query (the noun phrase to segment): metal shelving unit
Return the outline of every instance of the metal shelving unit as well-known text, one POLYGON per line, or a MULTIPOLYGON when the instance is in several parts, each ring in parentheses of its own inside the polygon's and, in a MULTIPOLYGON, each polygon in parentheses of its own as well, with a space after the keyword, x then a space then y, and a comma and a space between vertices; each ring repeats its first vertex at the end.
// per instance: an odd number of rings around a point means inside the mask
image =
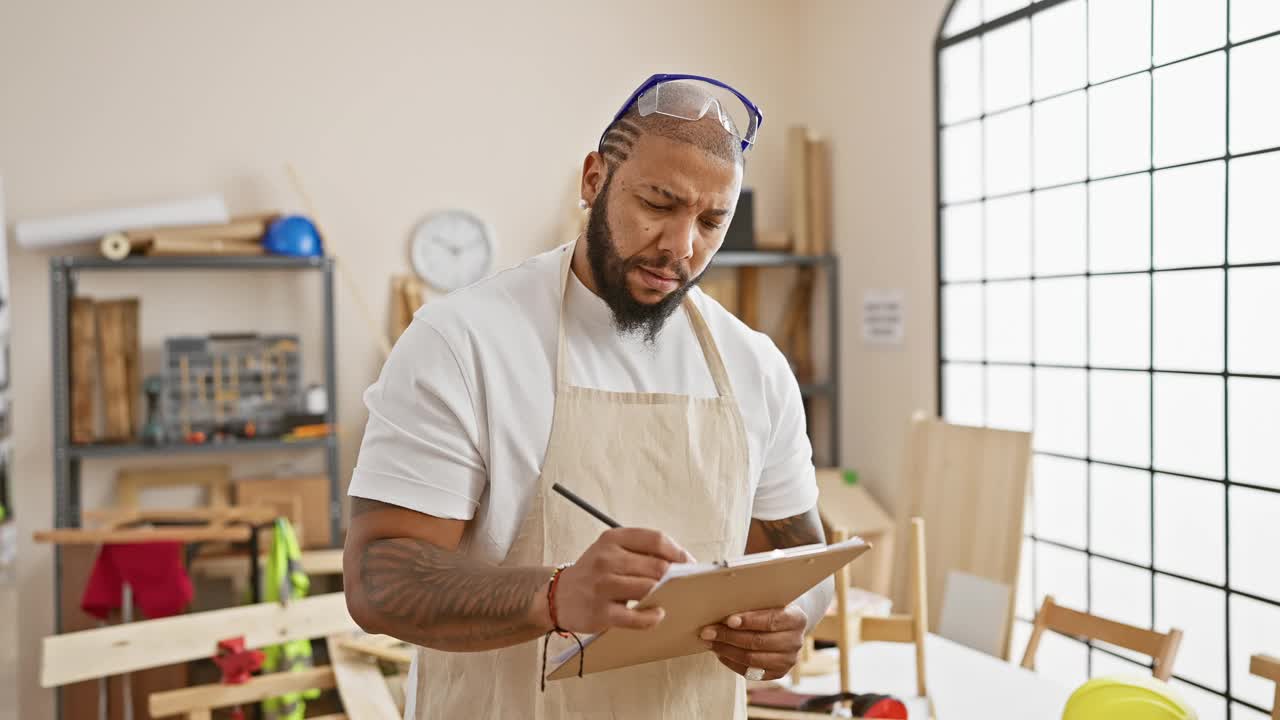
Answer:
MULTIPOLYGON (((80 272, 201 271, 301 271, 322 273, 324 384, 327 398, 326 423, 336 425, 337 409, 333 259, 324 257, 306 258, 267 256, 263 257, 144 257, 113 261, 98 257, 53 257, 50 262, 53 392, 54 527, 63 528, 80 527, 81 464, 84 460, 287 451, 324 450, 330 490, 329 522, 334 543, 339 539, 341 511, 338 474, 338 446, 336 436, 296 441, 259 439, 192 445, 178 443, 156 447, 135 443, 73 445, 70 441, 69 313, 80 272)), ((55 632, 61 632, 61 552, 55 545, 55 632)))
POLYGON ((840 409, 840 361, 839 264, 836 255, 800 255, 782 252, 760 251, 724 251, 716 254, 711 264, 712 268, 739 268, 746 267, 769 268, 813 266, 820 268, 826 275, 826 292, 828 335, 828 378, 822 382, 800 384, 800 392, 806 403, 806 413, 812 425, 813 419, 808 402, 815 398, 825 398, 829 431, 830 456, 822 459, 827 466, 840 467, 841 424, 840 409))

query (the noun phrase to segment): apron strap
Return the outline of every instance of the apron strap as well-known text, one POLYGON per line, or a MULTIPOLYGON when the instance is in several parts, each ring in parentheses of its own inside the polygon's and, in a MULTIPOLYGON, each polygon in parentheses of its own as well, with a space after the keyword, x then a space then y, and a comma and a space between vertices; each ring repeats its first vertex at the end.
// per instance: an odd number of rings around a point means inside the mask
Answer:
POLYGON ((719 397, 732 397, 733 393, 726 368, 721 355, 708 327, 702 315, 691 298, 686 296, 682 304, 689 318, 691 327, 699 343, 716 388, 719 397))
MULTIPOLYGON (((686 296, 682 303, 690 322, 691 328, 700 346, 719 397, 733 397, 733 392, 721 354, 702 315, 691 298, 686 296)), ((556 392, 568 386, 566 357, 567 353, 564 313, 567 296, 567 289, 573 256, 577 245, 583 238, 580 234, 575 241, 563 247, 560 262, 560 296, 561 300, 558 327, 556 371, 556 392)))
POLYGON ((560 262, 560 296, 560 310, 558 316, 558 329, 556 371, 556 394, 568 386, 567 377, 565 317, 565 307, 567 300, 567 290, 572 261, 577 243, 583 238, 580 234, 576 240, 563 247, 560 262))

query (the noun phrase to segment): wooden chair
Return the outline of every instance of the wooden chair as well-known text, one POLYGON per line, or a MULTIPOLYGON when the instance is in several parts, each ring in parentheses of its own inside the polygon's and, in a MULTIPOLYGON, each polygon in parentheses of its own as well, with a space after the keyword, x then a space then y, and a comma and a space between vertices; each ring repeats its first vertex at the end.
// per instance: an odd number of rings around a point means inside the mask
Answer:
MULTIPOLYGON (((899 533, 906 529, 906 518, 919 517, 926 521, 933 541, 928 550, 930 627, 940 627, 947 576, 955 569, 1004 584, 1012 589, 1017 587, 1023 536, 1023 524, 1031 466, 1031 437, 1029 433, 954 425, 924 413, 915 413, 909 425, 897 487, 896 515, 899 533)), ((893 597, 899 601, 907 596, 907 564, 897 564, 893 597)), ((998 655, 1008 658, 1013 616, 1008 616, 1005 646, 998 655)))
POLYGON ((1272 680, 1276 685, 1271 716, 1272 720, 1280 720, 1280 659, 1266 655, 1253 655, 1250 661, 1250 673, 1257 676, 1272 680))
POLYGON ((1023 668, 1034 669, 1035 659, 1042 634, 1048 629, 1072 637, 1102 641, 1150 656, 1153 661, 1153 676, 1167 682, 1173 674, 1173 666, 1182 636, 1180 629, 1172 628, 1167 634, 1128 625, 1057 605, 1051 596, 1046 596, 1037 615, 1021 664, 1023 668))
MULTIPOLYGON (((920 517, 911 518, 911 571, 913 604, 912 613, 908 615, 897 614, 886 617, 865 617, 857 618, 856 626, 858 631, 854 642, 871 642, 876 641, 910 643, 915 645, 917 695, 928 698, 926 678, 925 645, 928 634, 929 620, 929 597, 925 537, 925 521, 920 517)), ((842 667, 847 665, 847 661, 842 661, 842 667)))
MULTIPOLYGON (((848 566, 836 573, 836 613, 825 617, 814 630, 813 638, 836 643, 839 657, 840 692, 850 692, 850 658, 853 646, 860 642, 892 642, 907 643, 915 645, 917 695, 930 704, 929 716, 933 716, 932 702, 928 699, 926 678, 925 645, 928 634, 928 597, 925 544, 925 522, 920 518, 912 518, 911 544, 913 605, 911 614, 897 614, 886 617, 862 616, 853 614, 848 608, 848 566)), ((754 706, 748 706, 748 717, 754 720, 785 720, 829 715, 829 713, 807 713, 754 706)), ((835 527, 831 540, 835 542, 847 539, 847 533, 835 527)))

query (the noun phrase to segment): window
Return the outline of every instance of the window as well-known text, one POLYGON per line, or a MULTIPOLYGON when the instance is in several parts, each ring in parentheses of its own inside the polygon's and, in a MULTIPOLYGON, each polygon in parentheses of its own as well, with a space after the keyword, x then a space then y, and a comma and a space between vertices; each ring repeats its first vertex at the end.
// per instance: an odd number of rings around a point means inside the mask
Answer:
MULTIPOLYGON (((1270 686, 1248 677, 1248 657, 1260 651, 1280 652, 1280 573, 1273 557, 1280 535, 1280 334, 1274 308, 1280 307, 1280 89, 1280 2, 1265 0, 953 0, 937 42, 939 397, 940 412, 949 422, 1033 431, 1036 457, 1018 599, 1019 638, 1045 593, 1066 604, 1139 626, 1185 630, 1174 683, 1204 718, 1252 718, 1271 704, 1270 686)), ((1141 658, 1108 646, 1061 639, 1043 648, 1041 669, 1066 683, 1133 668, 1141 658)))

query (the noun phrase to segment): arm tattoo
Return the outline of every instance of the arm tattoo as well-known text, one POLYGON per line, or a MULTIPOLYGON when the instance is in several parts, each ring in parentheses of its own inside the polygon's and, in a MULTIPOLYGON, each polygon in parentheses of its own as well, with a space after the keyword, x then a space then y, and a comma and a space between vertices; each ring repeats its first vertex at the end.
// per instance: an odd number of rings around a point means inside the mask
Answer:
MULTIPOLYGON (((534 567, 509 568, 490 565, 440 547, 424 539, 400 537, 375 540, 362 547, 358 568, 364 604, 394 628, 391 634, 419 645, 450 651, 473 651, 509 646, 541 635, 541 627, 527 619, 536 594, 546 583, 550 571, 534 567)), ((352 497, 350 517, 397 507, 378 501, 352 497)))
POLYGON ((825 534, 816 506, 805 513, 787 518, 773 521, 756 520, 773 548, 779 549, 826 542, 825 534))
POLYGON ((420 539, 394 538, 371 542, 364 550, 360 567, 361 581, 370 606, 385 618, 412 627, 410 641, 437 649, 464 651, 499 647, 538 637, 542 630, 527 618, 535 595, 547 581, 548 573, 540 568, 505 568, 484 564, 420 539))

